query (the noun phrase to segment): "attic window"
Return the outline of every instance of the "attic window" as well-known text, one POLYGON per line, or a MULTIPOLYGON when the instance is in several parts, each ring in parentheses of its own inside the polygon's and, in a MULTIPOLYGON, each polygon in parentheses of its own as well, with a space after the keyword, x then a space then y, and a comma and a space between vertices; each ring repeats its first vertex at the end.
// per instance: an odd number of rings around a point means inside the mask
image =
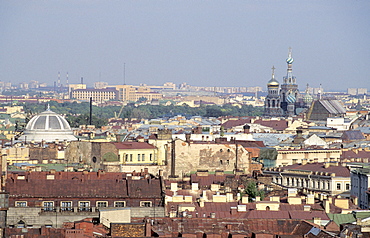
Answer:
POLYGON ((46 175, 46 179, 49 180, 54 180, 55 179, 55 175, 53 174, 48 174, 50 175, 46 175))
POLYGON ((25 176, 23 175, 18 175, 17 179, 20 180, 25 180, 25 176))

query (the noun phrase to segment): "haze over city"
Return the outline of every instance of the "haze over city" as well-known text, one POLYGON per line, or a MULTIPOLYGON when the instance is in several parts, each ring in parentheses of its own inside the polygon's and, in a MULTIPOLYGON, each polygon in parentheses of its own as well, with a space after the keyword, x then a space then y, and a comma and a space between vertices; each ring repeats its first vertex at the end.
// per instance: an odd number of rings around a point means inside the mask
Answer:
POLYGON ((276 78, 280 83, 286 72, 286 59, 288 55, 288 48, 292 46, 293 72, 302 91, 308 82, 312 87, 318 87, 320 83, 327 90, 345 90, 349 87, 361 87, 368 88, 370 71, 370 50, 368 46, 370 33, 369 18, 370 2, 365 0, 351 1, 340 0, 335 1, 167 1, 1 1, 0 2, 0 81, 16 83, 33 80, 54 84, 59 71, 64 84, 67 71, 70 83, 78 83, 82 77, 90 87, 95 81, 104 81, 110 84, 124 84, 138 84, 159 85, 167 82, 184 83, 201 86, 262 86, 265 90, 267 81, 271 78, 271 69, 274 65, 276 78))

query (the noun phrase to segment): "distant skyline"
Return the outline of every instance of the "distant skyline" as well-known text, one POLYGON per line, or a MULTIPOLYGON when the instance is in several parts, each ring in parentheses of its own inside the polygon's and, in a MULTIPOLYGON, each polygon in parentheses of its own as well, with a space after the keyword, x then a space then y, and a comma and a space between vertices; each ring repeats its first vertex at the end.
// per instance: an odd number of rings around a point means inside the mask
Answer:
POLYGON ((161 85, 167 82, 173 82, 178 85, 184 82, 196 86, 231 86, 248 87, 259 86, 266 90, 267 81, 271 78, 271 67, 275 67, 275 77, 281 83, 286 73, 287 65, 285 61, 288 55, 288 48, 292 46, 293 71, 301 92, 308 84, 317 89, 321 83, 325 91, 343 91, 349 88, 370 88, 370 23, 368 14, 370 10, 370 1, 366 0, 307 1, 297 0, 244 0, 226 1, 214 0, 196 1, 134 0, 130 1, 106 0, 62 0, 37 1, 21 0, 0 0, 0 81, 17 83, 35 80, 52 85, 58 78, 58 72, 61 72, 61 83, 65 83, 67 71, 69 75, 69 83, 79 83, 81 76, 89 86, 98 81, 108 82, 110 85, 123 84, 125 67, 125 84, 135 84, 161 85))

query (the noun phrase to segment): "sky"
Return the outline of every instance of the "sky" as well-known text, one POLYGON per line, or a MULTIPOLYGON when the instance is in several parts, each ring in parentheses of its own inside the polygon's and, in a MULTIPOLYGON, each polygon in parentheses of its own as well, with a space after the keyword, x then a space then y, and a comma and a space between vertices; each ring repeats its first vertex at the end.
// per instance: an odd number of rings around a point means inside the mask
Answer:
POLYGON ((267 81, 271 78, 272 65, 276 68, 275 77, 280 83, 286 74, 288 50, 291 46, 294 60, 293 71, 300 89, 304 90, 307 84, 311 87, 317 87, 321 84, 325 91, 344 91, 348 88, 370 88, 370 0, 364 0, 182 0, 49 0, 45 1, 33 0, 0 0, 0 81, 16 84, 35 80, 53 85, 58 79, 58 71, 61 75, 61 83, 65 84, 67 71, 69 76, 69 83, 79 83, 82 76, 88 87, 99 81, 107 82, 111 85, 122 84, 133 84, 162 85, 167 82, 178 84, 185 83, 196 86, 233 86, 248 87, 259 86, 266 90, 267 81))

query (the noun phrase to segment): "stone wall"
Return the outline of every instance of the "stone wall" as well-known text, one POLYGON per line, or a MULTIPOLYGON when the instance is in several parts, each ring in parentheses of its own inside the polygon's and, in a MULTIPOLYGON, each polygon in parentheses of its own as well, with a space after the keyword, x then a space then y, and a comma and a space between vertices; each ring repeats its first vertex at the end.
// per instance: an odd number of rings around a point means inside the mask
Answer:
POLYGON ((185 174, 189 173, 193 171, 202 170, 217 171, 215 170, 233 171, 236 167, 236 163, 239 170, 249 171, 250 160, 248 151, 245 150, 243 146, 230 143, 198 143, 186 142, 182 140, 176 140, 175 143, 174 159, 175 163, 175 175, 181 177, 185 174), (236 155, 236 146, 238 148, 238 152, 236 155), (236 161, 236 157, 239 159, 236 161))

